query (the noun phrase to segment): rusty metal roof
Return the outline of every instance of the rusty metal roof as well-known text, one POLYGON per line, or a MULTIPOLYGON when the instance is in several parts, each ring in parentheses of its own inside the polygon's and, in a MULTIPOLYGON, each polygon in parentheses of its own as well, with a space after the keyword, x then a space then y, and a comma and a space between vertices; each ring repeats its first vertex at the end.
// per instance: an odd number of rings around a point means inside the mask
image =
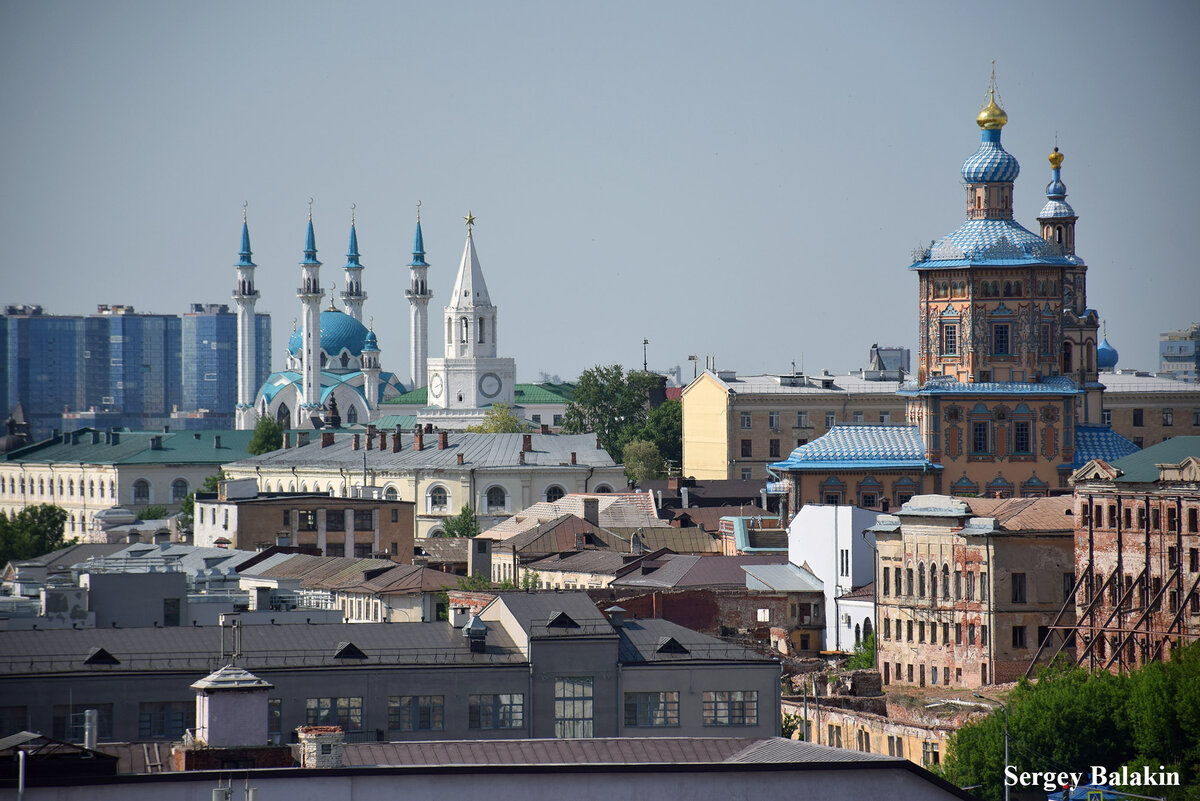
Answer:
POLYGON ((1012 532, 1057 531, 1073 531, 1074 527, 1072 515, 1073 496, 1056 496, 1044 498, 1016 498, 1004 499, 982 498, 962 498, 974 516, 996 518, 1002 530, 1012 532))

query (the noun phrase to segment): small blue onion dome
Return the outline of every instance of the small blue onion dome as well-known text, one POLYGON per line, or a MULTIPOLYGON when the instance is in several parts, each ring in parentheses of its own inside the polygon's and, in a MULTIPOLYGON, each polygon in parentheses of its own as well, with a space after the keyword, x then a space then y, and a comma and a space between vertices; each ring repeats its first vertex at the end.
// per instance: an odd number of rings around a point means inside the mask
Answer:
POLYGON ((1117 364, 1119 356, 1118 352, 1108 341, 1106 336, 1097 348, 1096 357, 1097 367, 1101 370, 1111 370, 1115 368, 1117 364))
POLYGON ((367 334, 361 349, 364 352, 379 352, 376 336, 374 331, 370 330, 367 334))
MULTIPOLYGON (((320 349, 331 359, 346 350, 353 356, 359 356, 370 332, 364 325, 341 310, 328 309, 320 313, 320 349)), ((300 354, 302 343, 301 331, 297 330, 290 337, 288 347, 290 355, 296 356, 300 354)))
POLYGON ((1061 165, 1064 159, 1063 155, 1056 146, 1048 158, 1052 168, 1052 179, 1046 188, 1047 202, 1039 214, 1038 219, 1061 218, 1072 218, 1076 216, 1071 206, 1066 202, 1067 190, 1061 178, 1061 165))
POLYGON ((962 177, 967 184, 981 183, 1013 182, 1019 174, 1020 167, 1016 158, 1004 150, 1000 142, 1000 128, 986 128, 981 131, 981 140, 978 150, 964 161, 962 168, 962 177))

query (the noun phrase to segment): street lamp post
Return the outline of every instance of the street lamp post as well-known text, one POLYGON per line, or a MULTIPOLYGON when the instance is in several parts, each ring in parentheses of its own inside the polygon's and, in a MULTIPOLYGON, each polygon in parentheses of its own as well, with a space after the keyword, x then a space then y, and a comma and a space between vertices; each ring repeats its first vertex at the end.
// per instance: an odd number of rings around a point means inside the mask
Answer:
MULTIPOLYGON (((1009 729, 1007 711, 1006 705, 994 699, 982 695, 978 693, 973 693, 974 697, 993 703, 1000 707, 1003 713, 1004 727, 1004 756, 1005 780, 1007 778, 1009 763, 1009 729)), ((1009 787, 1006 780, 1004 788, 1005 801, 1009 801, 1009 787)))

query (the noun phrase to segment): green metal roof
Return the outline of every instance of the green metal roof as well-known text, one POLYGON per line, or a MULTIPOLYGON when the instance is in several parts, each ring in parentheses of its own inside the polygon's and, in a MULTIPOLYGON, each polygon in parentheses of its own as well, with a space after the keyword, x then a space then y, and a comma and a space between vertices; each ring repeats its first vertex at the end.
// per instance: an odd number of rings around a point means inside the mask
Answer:
POLYGON ((1178 464, 1190 456, 1200 457, 1200 436, 1177 436, 1115 461, 1111 465, 1124 473, 1115 480, 1124 483, 1152 483, 1157 481, 1160 476, 1156 464, 1178 464))
MULTIPOLYGON (((556 384, 544 383, 542 384, 516 384, 514 390, 514 404, 523 406, 543 404, 560 404, 572 402, 575 385, 570 383, 556 384)), ((382 404, 414 405, 425 406, 428 402, 427 388, 421 387, 382 402, 382 404)))
POLYGON ((254 432, 250 430, 225 430, 162 432, 120 431, 115 433, 85 428, 74 432, 39 442, 6 454, 5 461, 104 464, 222 464, 247 458, 249 454, 247 449, 254 432), (152 448, 154 437, 161 437, 161 449, 152 448), (97 442, 93 443, 93 432, 96 436, 97 442), (219 436, 220 446, 214 444, 219 436))

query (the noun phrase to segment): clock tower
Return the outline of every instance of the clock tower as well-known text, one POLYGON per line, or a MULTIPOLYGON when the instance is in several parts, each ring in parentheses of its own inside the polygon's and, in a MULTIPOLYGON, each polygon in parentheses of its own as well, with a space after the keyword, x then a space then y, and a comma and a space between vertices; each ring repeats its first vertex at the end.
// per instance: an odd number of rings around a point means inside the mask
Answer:
POLYGON ((427 407, 419 415, 420 422, 451 429, 463 428, 481 422, 489 407, 495 404, 514 405, 515 360, 497 356, 497 308, 492 304, 475 249, 473 238, 474 216, 469 213, 465 218, 469 232, 450 300, 444 311, 444 358, 430 359, 427 407))

